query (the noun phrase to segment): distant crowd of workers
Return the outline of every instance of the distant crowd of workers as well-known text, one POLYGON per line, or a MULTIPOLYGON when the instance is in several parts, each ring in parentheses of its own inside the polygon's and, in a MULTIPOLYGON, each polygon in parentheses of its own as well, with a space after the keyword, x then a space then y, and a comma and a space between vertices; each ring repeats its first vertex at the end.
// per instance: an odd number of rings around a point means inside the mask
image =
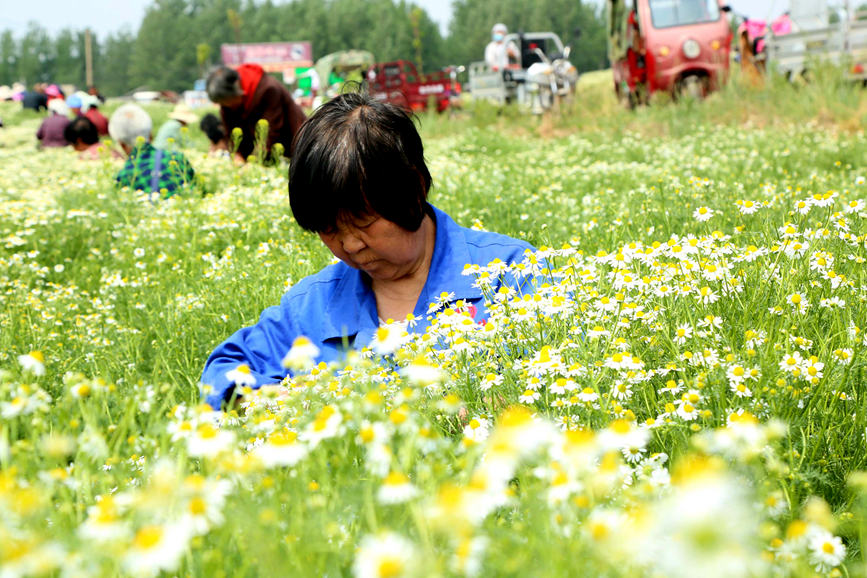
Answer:
MULTIPOLYGON (((264 154, 269 157, 278 143, 285 157, 292 157, 294 137, 307 117, 287 88, 256 64, 244 64, 236 68, 220 66, 213 69, 206 80, 206 91, 211 101, 219 106, 219 118, 211 113, 201 118, 185 104, 177 104, 154 136, 152 118, 142 107, 133 103, 122 104, 108 119, 100 110, 105 100, 94 86, 66 95, 57 84, 37 84, 29 91, 21 84, 0 88, 0 101, 11 100, 20 101, 23 108, 48 113, 35 134, 40 148, 72 147, 83 160, 113 157, 126 159, 116 177, 117 185, 146 193, 152 199, 169 197, 195 183, 195 172, 182 150, 190 146, 185 128, 198 122, 211 144, 211 152, 230 156, 238 163, 246 162, 254 152, 257 141, 257 127, 261 120, 267 121, 267 132, 264 136, 264 154), (107 146, 101 138, 109 135, 115 147, 107 146)), ((504 41, 508 31, 505 25, 497 23, 492 30, 492 39, 485 49, 485 59, 493 69, 504 69, 518 59, 518 50, 514 43, 504 41)))

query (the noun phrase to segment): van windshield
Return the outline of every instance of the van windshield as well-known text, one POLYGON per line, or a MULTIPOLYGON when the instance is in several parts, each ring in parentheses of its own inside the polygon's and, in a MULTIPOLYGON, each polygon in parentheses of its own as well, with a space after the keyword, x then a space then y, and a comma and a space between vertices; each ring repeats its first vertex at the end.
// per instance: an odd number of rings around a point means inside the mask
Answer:
POLYGON ((649 3, 653 27, 657 29, 717 21, 720 16, 718 0, 650 0, 649 3))

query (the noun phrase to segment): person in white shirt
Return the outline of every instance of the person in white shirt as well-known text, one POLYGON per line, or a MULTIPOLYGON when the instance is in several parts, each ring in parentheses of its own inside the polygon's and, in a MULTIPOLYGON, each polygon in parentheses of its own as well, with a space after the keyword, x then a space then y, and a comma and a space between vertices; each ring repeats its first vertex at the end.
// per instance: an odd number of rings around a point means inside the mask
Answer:
POLYGON ((486 46, 485 53, 485 61, 493 70, 502 70, 508 68, 511 61, 517 61, 519 56, 518 49, 514 42, 505 42, 505 37, 508 32, 506 25, 501 23, 496 23, 492 29, 492 41, 486 46))

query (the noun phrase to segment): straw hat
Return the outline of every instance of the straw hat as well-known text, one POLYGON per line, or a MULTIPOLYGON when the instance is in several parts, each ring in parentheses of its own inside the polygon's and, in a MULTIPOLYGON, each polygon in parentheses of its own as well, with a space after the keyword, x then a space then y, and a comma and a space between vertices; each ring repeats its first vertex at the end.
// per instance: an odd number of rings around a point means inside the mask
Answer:
POLYGON ((178 104, 168 116, 170 118, 186 124, 194 124, 198 122, 199 118, 190 108, 190 107, 184 104, 178 104))

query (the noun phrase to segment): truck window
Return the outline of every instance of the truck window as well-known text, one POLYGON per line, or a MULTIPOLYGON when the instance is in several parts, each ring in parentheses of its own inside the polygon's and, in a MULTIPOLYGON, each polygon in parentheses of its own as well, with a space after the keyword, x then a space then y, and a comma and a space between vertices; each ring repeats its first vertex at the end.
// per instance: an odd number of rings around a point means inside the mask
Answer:
POLYGON ((650 0, 649 4, 653 27, 658 29, 717 21, 721 17, 717 0, 650 0))

